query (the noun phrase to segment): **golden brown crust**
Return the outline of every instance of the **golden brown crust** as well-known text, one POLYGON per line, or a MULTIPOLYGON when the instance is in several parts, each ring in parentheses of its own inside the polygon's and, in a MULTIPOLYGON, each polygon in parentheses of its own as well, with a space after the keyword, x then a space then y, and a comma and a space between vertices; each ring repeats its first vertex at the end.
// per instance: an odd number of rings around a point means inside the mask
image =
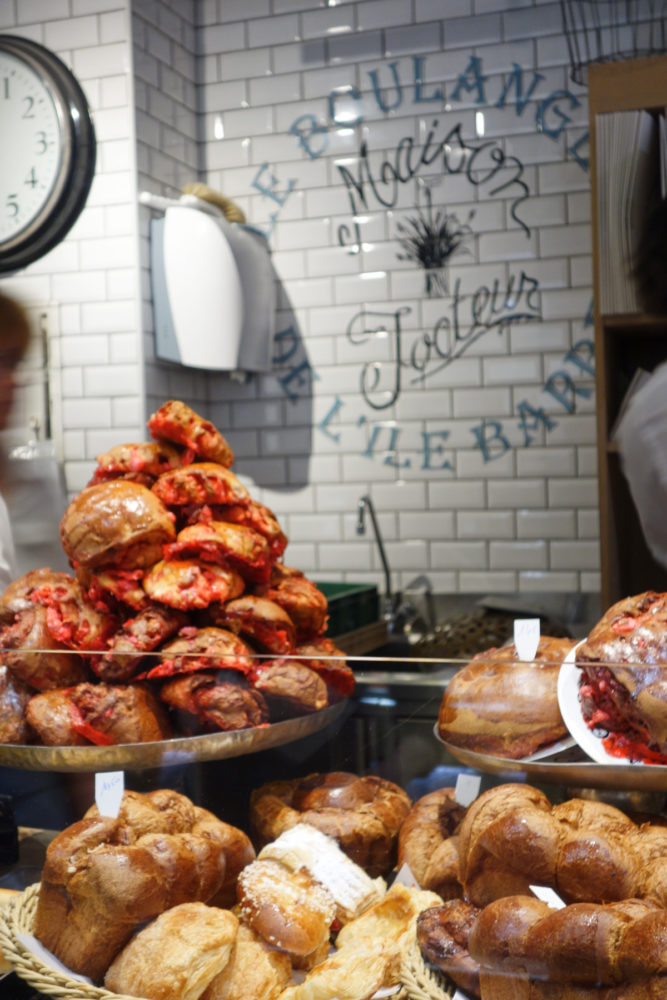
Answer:
POLYGON ((176 792, 162 789, 144 796, 126 791, 118 818, 100 817, 94 807, 86 817, 58 834, 48 846, 33 928, 37 938, 71 969, 97 981, 139 925, 184 900, 207 902, 225 885, 226 847, 232 842, 226 825, 176 792))
POLYGON ((11 624, 17 614, 33 607, 34 603, 31 598, 32 593, 45 585, 54 587, 60 584, 68 585, 72 582, 68 573, 54 571, 48 568, 40 568, 28 572, 14 580, 7 586, 0 596, 0 621, 4 624, 11 624))
POLYGON ((454 788, 448 787, 436 790, 422 797, 415 802, 400 828, 398 836, 398 867, 407 864, 421 888, 435 891, 445 899, 462 896, 462 888, 458 880, 458 857, 457 840, 454 836, 467 810, 456 802, 454 788))
POLYGON ((31 698, 26 709, 27 720, 42 744, 52 746, 83 745, 93 743, 105 745, 156 741, 169 738, 173 733, 165 710, 151 690, 140 684, 120 685, 95 684, 84 682, 73 687, 43 692, 31 698))
POLYGON ((174 524, 168 512, 155 493, 138 483, 117 479, 87 487, 74 498, 63 515, 60 526, 60 536, 63 549, 72 563, 88 567, 121 564, 125 570, 152 565, 161 556, 163 545, 175 537, 174 524))
POLYGON ((148 418, 147 426, 153 437, 172 441, 189 449, 201 459, 228 467, 232 465, 234 456, 229 444, 211 422, 203 418, 184 402, 177 400, 171 400, 166 402, 148 418))
POLYGON ((667 896, 667 840, 662 829, 636 825, 619 810, 607 804, 574 798, 554 807, 540 790, 527 785, 507 784, 490 789, 472 803, 461 825, 459 837, 459 876, 467 898, 480 907, 503 896, 528 894, 531 883, 554 887, 566 902, 583 901, 605 903, 634 897, 662 902, 667 896))
POLYGON ((181 450, 166 442, 151 441, 147 442, 125 443, 117 445, 96 457, 97 468, 93 478, 98 480, 129 474, 139 474, 156 478, 162 473, 182 464, 181 450))
POLYGON ((373 877, 386 874, 394 865, 398 831, 410 808, 410 800, 406 793, 393 782, 373 775, 362 777, 346 772, 331 772, 327 774, 315 773, 299 779, 271 782, 252 791, 250 801, 251 834, 259 846, 274 840, 284 831, 303 821, 335 838, 348 856, 373 877))
POLYGON ((259 665, 253 672, 253 687, 266 698, 275 715, 279 715, 281 711, 286 711, 289 716, 298 713, 307 713, 321 710, 328 705, 328 694, 326 684, 317 673, 301 663, 287 660, 279 660, 259 665))
POLYGON ((296 639, 298 643, 308 642, 314 637, 324 633, 328 619, 328 601, 323 592, 318 589, 315 583, 298 572, 275 564, 272 568, 272 578, 268 583, 256 585, 255 593, 266 597, 278 604, 286 611, 296 627, 296 639))
POLYGON ((271 947, 249 927, 240 922, 234 946, 229 961, 222 971, 213 979, 202 996, 200 1000, 275 1000, 290 983, 292 974, 292 963, 288 954, 271 947))
POLYGON ((154 563, 146 573, 142 581, 144 590, 150 599, 176 609, 191 610, 208 607, 211 603, 222 603, 239 595, 244 589, 243 580, 237 572, 230 568, 209 563, 203 563, 198 560, 160 560, 154 563))
POLYGON ((469 955, 469 936, 475 921, 480 912, 478 908, 461 899, 454 899, 422 911, 417 920, 417 941, 422 953, 428 961, 442 970, 460 987, 468 994, 476 997, 480 996, 479 973, 479 963, 469 955))
POLYGON ((227 602, 221 610, 219 624, 231 629, 257 644, 262 650, 276 654, 285 654, 293 652, 295 647, 295 626, 286 611, 279 605, 268 599, 253 595, 245 594, 240 597, 227 602))
POLYGON ((351 949, 340 949, 316 965, 302 983, 288 987, 283 993, 280 1000, 322 1000, 333 997, 339 1000, 369 1000, 392 976, 392 970, 394 963, 394 953, 392 948, 383 945, 371 951, 351 949))
POLYGON ((89 673, 86 658, 69 651, 67 647, 54 638, 48 626, 48 609, 34 603, 31 607, 18 613, 15 622, 2 630, 0 645, 7 651, 3 655, 4 664, 9 667, 16 679, 22 681, 34 690, 45 691, 80 683, 88 679, 89 673))
POLYGON ((268 707, 261 693, 248 687, 241 675, 232 682, 219 679, 234 674, 229 671, 222 675, 217 671, 208 672, 202 671, 176 676, 163 684, 160 690, 160 697, 177 716, 179 730, 188 733, 240 730, 268 723, 270 717, 268 707))
POLYGON ((280 862, 268 859, 254 861, 242 870, 238 878, 237 893, 240 912, 244 920, 271 945, 296 956, 308 956, 328 941, 332 922, 336 914, 336 905, 329 891, 304 868, 293 872, 280 862))
POLYGON ((35 742, 47 746, 76 746, 90 745, 90 741, 74 729, 71 709, 71 699, 67 690, 57 689, 38 693, 29 700, 26 707, 26 721, 34 735, 35 742))
POLYGON ((231 912, 208 906, 200 902, 185 902, 162 913, 136 934, 110 966, 105 977, 105 987, 114 992, 132 996, 149 997, 153 1000, 171 1000, 175 995, 181 1000, 197 1000, 212 981, 227 964, 230 958, 238 929, 238 920, 231 912))
POLYGON ((26 744, 32 739, 33 734, 26 718, 26 709, 33 692, 27 684, 12 675, 11 671, 4 665, 0 665, 0 743, 7 744, 26 744))
POLYGON ((381 899, 341 929, 336 942, 341 953, 352 952, 369 955, 378 948, 378 942, 386 949, 389 960, 385 970, 383 986, 393 986, 399 982, 400 967, 402 959, 416 939, 416 925, 420 913, 428 908, 438 904, 441 900, 434 893, 406 886, 396 881, 381 899))
POLYGON ((275 515, 270 509, 251 498, 246 505, 228 505, 215 507, 215 519, 249 526, 266 538, 269 545, 272 559, 277 561, 283 553, 287 545, 288 541, 275 515))
POLYGON ((269 545, 266 539, 251 527, 244 525, 219 521, 210 521, 188 525, 179 532, 176 541, 166 546, 164 554, 166 559, 183 558, 193 558, 215 563, 232 566, 247 580, 266 580, 270 574, 271 562, 269 545))
POLYGON ((293 872, 304 869, 329 890, 336 905, 336 919, 340 927, 354 919, 383 897, 386 890, 386 883, 382 878, 372 879, 344 853, 335 840, 308 824, 301 823, 284 832, 275 840, 264 846, 259 855, 260 860, 268 859, 279 862, 293 872))
POLYGON ((189 630, 164 645, 161 650, 161 664, 149 672, 151 679, 193 672, 211 670, 238 670, 245 674, 250 671, 252 664, 252 650, 235 634, 227 630, 210 626, 205 628, 189 630))
POLYGON ((499 974, 480 970, 480 986, 482 1000, 667 1000, 667 980, 665 976, 657 976, 609 987, 586 987, 578 985, 540 982, 510 975, 503 973, 499 974))
POLYGON ((557 695, 557 679, 563 659, 574 645, 574 640, 542 636, 534 661, 520 661, 514 643, 481 654, 456 673, 445 689, 438 717, 438 730, 442 739, 454 745, 482 753, 513 759, 525 757, 567 735, 567 729, 560 714, 557 695))
POLYGON ((667 911, 635 899, 604 905, 577 903, 556 910, 532 896, 511 896, 491 902, 477 915, 469 937, 469 953, 484 969, 527 976, 544 982, 608 987, 667 973, 667 911))
POLYGON ((250 498, 247 490, 230 470, 209 460, 166 472, 159 477, 151 489, 166 506, 182 506, 194 504, 198 505, 207 504, 243 505, 249 502, 250 498))

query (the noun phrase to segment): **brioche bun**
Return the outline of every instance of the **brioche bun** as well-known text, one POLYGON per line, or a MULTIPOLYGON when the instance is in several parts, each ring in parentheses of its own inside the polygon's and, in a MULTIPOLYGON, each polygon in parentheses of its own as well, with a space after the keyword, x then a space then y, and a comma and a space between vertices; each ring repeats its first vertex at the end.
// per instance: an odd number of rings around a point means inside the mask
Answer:
POLYGON ((109 566, 122 563, 124 569, 137 568, 152 565, 161 558, 163 545, 175 539, 175 529, 169 513, 155 494, 141 484, 132 481, 117 479, 88 486, 70 503, 60 523, 60 539, 66 554, 73 564, 85 567, 109 566))

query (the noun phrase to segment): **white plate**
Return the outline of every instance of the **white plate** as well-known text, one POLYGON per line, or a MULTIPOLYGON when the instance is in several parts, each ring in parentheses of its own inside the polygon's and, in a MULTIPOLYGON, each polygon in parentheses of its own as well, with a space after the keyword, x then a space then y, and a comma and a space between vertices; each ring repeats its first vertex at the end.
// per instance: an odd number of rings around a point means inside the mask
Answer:
POLYGON ((572 736, 567 736, 549 745, 544 747, 532 754, 520 759, 526 762, 534 762, 542 760, 546 760, 555 757, 574 746, 576 742, 572 736))
POLYGON ((608 735, 608 731, 602 728, 590 729, 583 717, 579 695, 579 686, 582 673, 575 663, 576 651, 582 643, 578 643, 566 656, 560 669, 557 686, 559 707, 565 724, 579 747, 593 760, 599 763, 617 765, 622 762, 634 766, 642 766, 643 762, 630 760, 609 754, 602 741, 608 735))
POLYGON ((524 763, 531 763, 558 757, 562 753, 571 749, 577 745, 575 739, 570 735, 566 736, 555 742, 544 747, 533 754, 522 758, 508 758, 466 750, 443 740, 439 733, 437 721, 433 728, 434 735, 439 742, 455 755, 459 751, 469 757, 482 762, 494 761, 499 763, 512 765, 524 763))

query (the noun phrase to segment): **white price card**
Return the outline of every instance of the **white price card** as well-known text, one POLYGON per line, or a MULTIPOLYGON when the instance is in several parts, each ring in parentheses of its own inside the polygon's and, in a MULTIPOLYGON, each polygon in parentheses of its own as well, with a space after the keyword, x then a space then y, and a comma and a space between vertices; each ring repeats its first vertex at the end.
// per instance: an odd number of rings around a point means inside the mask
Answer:
POLYGON ((460 805, 466 807, 470 805, 478 796, 481 782, 481 776, 476 774, 460 773, 457 777, 455 788, 455 801, 460 805))
POLYGON ((95 801, 100 815, 117 818, 124 792, 124 771, 95 773, 95 801))
POLYGON ((532 619, 514 619, 514 643, 516 647, 518 655, 521 660, 533 660, 538 647, 540 638, 540 618, 532 619))
POLYGON ((552 888, 543 886, 536 886, 530 885, 529 887, 532 893, 539 899, 546 903, 552 908, 557 909, 564 908, 566 904, 556 892, 552 888))
POLYGON ((399 869, 394 880, 394 884, 399 883, 405 885, 406 887, 419 889, 420 887, 412 871, 407 862, 404 862, 399 869))

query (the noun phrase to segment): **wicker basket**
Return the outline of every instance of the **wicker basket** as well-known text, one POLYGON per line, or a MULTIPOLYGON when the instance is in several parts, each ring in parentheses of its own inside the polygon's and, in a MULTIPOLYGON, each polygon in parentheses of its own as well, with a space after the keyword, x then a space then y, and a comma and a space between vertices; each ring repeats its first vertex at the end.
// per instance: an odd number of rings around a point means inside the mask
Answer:
POLYGON ((8 903, 0 912, 0 946, 6 959, 11 963, 16 974, 29 983, 34 989, 53 998, 67 998, 67 1000, 136 1000, 138 999, 114 993, 78 980, 64 974, 47 965, 19 940, 18 934, 32 934, 33 923, 40 886, 37 882, 8 903))
MULTIPOLYGON (((5 957, 12 964, 14 972, 37 990, 53 998, 65 998, 69 1000, 137 1000, 137 998, 111 992, 103 988, 94 986, 68 976, 47 965, 19 940, 18 934, 31 934, 40 886, 37 882, 8 903, 0 912, 0 946, 5 957)), ((402 962, 400 973, 401 989, 391 995, 391 1000, 451 1000, 452 994, 444 979, 437 971, 427 968, 415 940, 402 962)))
POLYGON ((400 976, 402 987, 401 995, 413 1000, 452 1000, 454 990, 443 975, 438 970, 426 965, 416 939, 415 939, 402 960, 400 971, 400 976))

